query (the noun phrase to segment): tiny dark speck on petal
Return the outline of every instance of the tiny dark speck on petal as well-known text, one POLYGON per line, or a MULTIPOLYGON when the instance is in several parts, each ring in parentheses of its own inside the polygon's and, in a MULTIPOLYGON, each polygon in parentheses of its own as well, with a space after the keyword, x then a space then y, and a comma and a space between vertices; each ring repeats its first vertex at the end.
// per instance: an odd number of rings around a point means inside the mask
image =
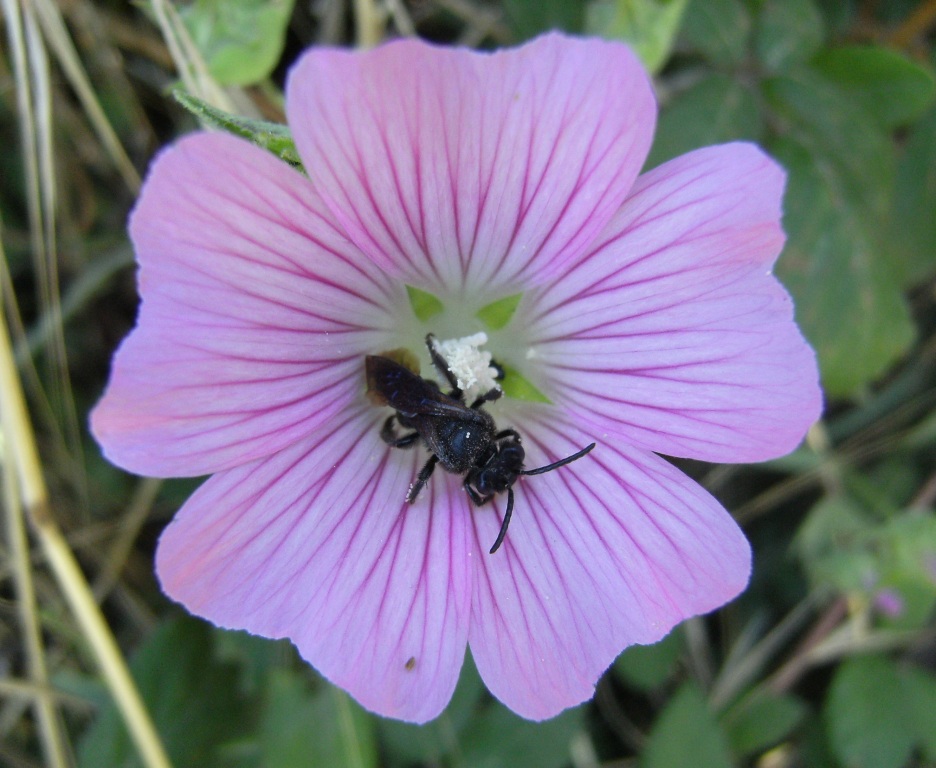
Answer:
POLYGON ((416 657, 410 657, 406 662, 404 666, 407 671, 411 671, 415 668, 416 664, 416 657))

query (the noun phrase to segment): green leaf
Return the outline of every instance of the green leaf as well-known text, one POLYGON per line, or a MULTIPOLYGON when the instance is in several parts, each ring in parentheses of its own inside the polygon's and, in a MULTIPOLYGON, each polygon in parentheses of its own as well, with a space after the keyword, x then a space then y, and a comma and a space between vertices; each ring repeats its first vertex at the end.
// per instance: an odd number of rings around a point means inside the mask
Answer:
POLYGON ((712 73, 672 99, 662 111, 652 149, 646 167, 653 167, 688 151, 701 147, 733 140, 761 140, 763 133, 763 119, 761 107, 751 90, 736 78, 712 73))
POLYGON ((776 112, 776 117, 785 121, 784 134, 816 155, 823 176, 835 181, 851 207, 861 207, 863 217, 872 216, 874 225, 879 225, 887 215, 894 182, 895 157, 890 137, 869 119, 867 113, 846 92, 805 66, 785 76, 773 78, 765 83, 765 94, 776 112))
POLYGON ((240 688, 245 695, 252 695, 260 692, 265 685, 267 679, 272 672, 281 668, 298 658, 295 648, 288 640, 273 640, 243 631, 225 630, 217 630, 214 634, 215 650, 214 655, 220 661, 233 663, 240 670, 239 681, 240 688))
POLYGON ((502 365, 505 375, 500 384, 505 396, 521 400, 551 404, 553 402, 517 370, 507 365, 502 365))
POLYGON ((786 140, 773 145, 773 153, 789 171, 785 223, 789 238, 776 272, 795 298, 798 322, 818 353, 824 388, 832 396, 851 396, 883 373, 911 347, 916 331, 894 275, 887 267, 870 218, 851 200, 845 188, 847 182, 826 157, 786 140))
POLYGON ((912 712, 912 721, 917 739, 917 743, 921 745, 926 759, 929 763, 936 762, 936 677, 924 670, 915 668, 900 669, 901 681, 908 705, 912 712))
POLYGON ((832 682, 825 706, 825 716, 829 731, 831 746, 838 759, 848 768, 901 768, 911 755, 916 739, 913 709, 905 694, 905 688, 893 663, 880 655, 847 659, 840 665, 832 682))
MULTIPOLYGON (((158 627, 133 657, 131 670, 172 763, 176 765, 219 766, 218 746, 241 735, 246 713, 238 690, 236 666, 216 662, 213 655, 213 631, 208 624, 186 617, 171 620, 158 627)), ((118 766, 125 768, 142 765, 115 707, 111 703, 86 733, 79 748, 79 767, 118 766)))
POLYGON ((506 765, 512 768, 563 768, 570 763, 570 745, 573 738, 583 727, 583 708, 568 710, 553 719, 538 723, 528 721, 519 717, 500 704, 494 704, 473 719, 465 729, 460 740, 463 759, 461 764, 475 768, 501 768, 506 765))
POLYGON ((876 466, 856 472, 848 471, 845 475, 849 492, 853 493, 868 506, 875 508, 882 515, 896 513, 910 502, 925 480, 918 468, 912 462, 908 462, 905 455, 899 455, 894 453, 884 457, 876 466))
POLYGON ((657 643, 645 646, 635 645, 628 648, 619 656, 614 665, 614 672, 629 684, 641 690, 651 691, 661 686, 672 676, 684 647, 683 634, 677 629, 657 643))
POLYGON ((807 712, 807 706, 795 697, 787 695, 774 695, 766 694, 745 698, 730 709, 722 719, 722 724, 727 733, 729 741, 735 753, 744 756, 758 754, 780 742, 791 733, 803 719, 807 712))
POLYGON ((740 0, 692 0, 685 13, 682 35, 689 47, 696 50, 713 64, 720 66, 730 67, 741 63, 747 55, 751 26, 751 19, 747 9, 740 0))
POLYGON ((406 284, 407 293, 412 308, 415 315, 419 320, 424 322, 444 311, 444 304, 434 295, 421 289, 406 284))
POLYGON ((831 37, 844 37, 853 29, 856 23, 858 0, 817 0, 816 3, 823 16, 831 37))
POLYGON ((628 43, 635 51, 649 71, 656 73, 668 59, 688 0, 594 0, 586 7, 585 32, 628 43))
POLYGON ((687 681, 672 698, 653 726, 640 763, 641 768, 684 768, 689 765, 695 768, 731 768, 732 762, 724 732, 709 709, 704 697, 694 683, 687 681))
POLYGON ((933 609, 936 604, 936 587, 931 579, 923 581, 908 574, 889 572, 884 572, 879 589, 875 590, 873 597, 874 601, 873 605, 877 610, 876 624, 888 630, 909 631, 926 629, 931 625, 933 609), (896 599, 896 610, 893 614, 885 610, 888 602, 896 599))
POLYGON ((283 50, 287 25, 291 16, 295 0, 239 0, 235 3, 224 0, 197 0, 190 4, 179 6, 179 12, 192 38, 204 57, 211 73, 219 83, 226 85, 249 85, 267 78, 278 62, 283 50))
POLYGON ((582 31, 585 14, 583 0, 505 0, 504 7, 508 19, 520 40, 529 39, 549 30, 558 29, 573 33, 582 31))
POLYGON ((845 91, 885 128, 895 128, 909 123, 921 116, 933 100, 934 88, 933 73, 895 51, 881 47, 854 45, 825 50, 813 60, 812 66, 820 73, 845 91))
POLYGON ((758 57, 769 72, 781 72, 812 57, 821 47, 824 36, 824 20, 812 0, 768 0, 761 9, 756 22, 755 47, 758 57))
POLYGON ((828 740, 827 731, 821 719, 812 712, 800 727, 797 742, 797 750, 800 760, 798 764, 810 768, 843 768, 834 758, 828 740))
POLYGON ((279 670, 270 676, 259 728, 260 764, 266 768, 294 768, 298 766, 337 768, 373 768, 378 765, 373 719, 340 690, 328 684, 313 692, 306 682, 295 673, 279 670))
POLYGON ((873 555, 867 551, 865 544, 874 536, 876 529, 872 521, 868 520, 857 506, 844 495, 824 498, 812 510, 796 535, 795 547, 812 582, 819 590, 824 591, 830 588, 843 593, 865 593, 869 583, 876 580, 876 564, 873 555))
POLYGON ((214 107, 179 88, 172 91, 175 99, 192 114, 196 116, 203 127, 221 130, 246 139, 260 147, 269 151, 295 168, 302 170, 302 165, 288 126, 277 123, 232 115, 214 107))
POLYGON ((489 330, 498 330, 507 326, 512 318, 523 296, 522 292, 502 298, 483 307, 476 313, 476 317, 484 323, 489 330))
POLYGON ((785 224, 789 239, 776 271, 793 295, 801 328, 817 350, 825 388, 831 395, 850 396, 882 374, 912 345, 916 330, 888 259, 888 248, 881 241, 893 189, 894 151, 887 135, 839 89, 818 76, 802 70, 793 77, 775 78, 765 89, 779 120, 785 121, 786 137, 773 144, 772 151, 790 172, 785 198, 785 224))
POLYGON ((899 161, 888 242, 892 251, 895 277, 901 285, 906 287, 920 283, 936 273, 936 109, 932 109, 912 130, 905 144, 899 161))
POLYGON ((868 546, 876 557, 876 563, 880 577, 875 587, 880 590, 889 590, 899 596, 902 605, 899 614, 891 617, 885 622, 889 627, 909 630, 925 628, 930 622, 936 602, 936 581, 933 576, 933 568, 936 561, 936 520, 933 516, 907 513, 888 520, 868 546))
POLYGON ((854 549, 865 540, 868 535, 875 530, 874 524, 863 512, 861 508, 844 495, 826 496, 814 505, 796 533, 794 540, 794 548, 809 571, 824 557, 830 553, 854 549))
POLYGON ((818 588, 832 587, 851 596, 862 595, 868 603, 877 600, 882 594, 889 593, 899 599, 900 611, 894 615, 881 614, 877 620, 888 628, 910 630, 926 627, 936 603, 936 583, 933 578, 932 565, 936 552, 936 517, 903 512, 890 518, 879 518, 881 504, 868 505, 876 514, 865 513, 851 498, 843 496, 827 497, 814 506, 796 534, 794 546, 812 580, 818 588))

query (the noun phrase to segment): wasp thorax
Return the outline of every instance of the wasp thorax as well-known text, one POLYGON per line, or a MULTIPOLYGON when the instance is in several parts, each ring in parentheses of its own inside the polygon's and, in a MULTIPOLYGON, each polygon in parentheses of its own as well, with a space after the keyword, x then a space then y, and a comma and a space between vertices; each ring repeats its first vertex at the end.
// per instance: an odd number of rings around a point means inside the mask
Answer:
POLYGON ((446 470, 458 474, 466 472, 474 466, 484 451, 489 448, 494 438, 496 428, 493 419, 484 410, 474 410, 479 419, 468 423, 454 419, 447 420, 438 426, 439 439, 437 445, 439 462, 446 470))

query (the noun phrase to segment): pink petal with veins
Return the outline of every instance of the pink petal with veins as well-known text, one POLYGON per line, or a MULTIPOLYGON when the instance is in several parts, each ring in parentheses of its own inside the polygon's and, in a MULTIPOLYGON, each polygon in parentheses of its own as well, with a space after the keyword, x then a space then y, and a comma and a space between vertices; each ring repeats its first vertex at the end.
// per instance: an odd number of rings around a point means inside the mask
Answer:
POLYGON ((385 337, 393 322, 390 307, 405 301, 402 286, 394 286, 344 237, 306 178, 263 150, 224 134, 199 134, 184 139, 160 156, 151 170, 130 225, 140 269, 139 280, 142 303, 137 325, 116 354, 108 388, 92 416, 92 430, 111 460, 132 472, 160 476, 190 476, 210 473, 274 453, 327 422, 359 393, 363 354, 387 346, 385 337))
MULTIPOLYGON (((521 478, 516 485, 516 508, 503 548, 493 556, 484 556, 499 527, 499 516, 476 512, 473 516, 476 556, 469 643, 480 674, 493 694, 518 714, 539 721, 592 697, 597 680, 625 646, 657 642, 683 619, 713 610, 736 596, 746 586, 750 571, 750 548, 741 530, 720 504, 697 484, 661 458, 614 440, 599 440, 596 448, 581 460, 542 475, 521 478)), ((531 469, 570 455, 586 444, 591 436, 551 408, 516 408, 516 422, 523 425, 531 469)))
POLYGON ((753 145, 733 144, 702 149, 673 160, 641 177, 617 216, 567 275, 530 297, 516 323, 529 329, 530 346, 535 352, 529 375, 544 383, 548 396, 572 409, 598 432, 612 433, 630 444, 670 455, 729 462, 760 461, 794 450, 822 409, 815 356, 795 325, 791 298, 770 271, 785 239, 780 225, 783 170, 753 145))
POLYGON ((92 417, 93 431, 115 464, 152 476, 214 474, 189 500, 160 539, 156 568, 167 594, 218 625, 292 640, 309 662, 374 712, 420 723, 437 716, 451 697, 469 641, 481 676, 496 696, 525 718, 545 719, 590 697, 599 676, 626 645, 658 641, 680 620, 713 610, 739 593, 750 575, 750 548, 733 520, 710 494, 651 451, 718 461, 756 461, 792 450, 822 409, 815 358, 795 327, 790 298, 770 272, 781 247, 782 170, 752 145, 732 144, 691 153, 637 178, 651 140, 656 110, 649 80, 633 54, 620 44, 547 35, 517 49, 485 54, 401 40, 367 52, 310 50, 290 74, 286 108, 308 178, 261 150, 226 135, 202 134, 184 139, 156 160, 131 222, 143 301, 137 326, 118 351, 107 392, 92 417), (501 400, 489 406, 501 429, 516 428, 525 440, 528 469, 550 463, 597 441, 594 452, 553 472, 517 479, 515 515, 502 549, 490 556, 507 497, 474 508, 457 477, 438 470, 414 505, 403 500, 428 453, 396 450, 380 440, 380 425, 392 412, 364 403, 364 357, 417 339, 428 330, 412 313, 404 282, 435 292, 446 306, 439 324, 459 327, 476 309, 516 290, 525 294, 509 327, 491 334, 491 349, 548 396, 554 406, 501 400))
POLYGON ((313 49, 292 69, 287 88, 287 112, 299 152, 316 186, 351 238, 390 273, 432 291, 502 290, 521 281, 542 283, 583 251, 620 206, 644 162, 652 138, 656 108, 649 80, 635 55, 624 46, 597 40, 580 40, 552 34, 517 48, 488 54, 426 45, 414 40, 395 41, 367 52, 313 49))
POLYGON ((415 505, 404 503, 406 492, 425 457, 419 452, 390 451, 378 436, 381 413, 363 403, 333 417, 327 427, 277 454, 213 476, 192 496, 162 535, 157 555, 157 570, 165 592, 193 612, 219 625, 275 638, 290 637, 304 657, 326 677, 350 692, 363 706, 384 715, 420 723, 438 716, 452 695, 464 657, 468 632, 471 542, 466 498, 452 478, 439 473, 415 505))

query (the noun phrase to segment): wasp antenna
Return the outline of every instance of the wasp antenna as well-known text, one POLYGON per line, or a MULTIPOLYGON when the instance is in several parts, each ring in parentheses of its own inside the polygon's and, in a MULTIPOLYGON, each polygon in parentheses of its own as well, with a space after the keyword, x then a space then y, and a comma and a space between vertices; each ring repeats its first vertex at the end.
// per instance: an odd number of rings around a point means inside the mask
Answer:
POLYGON ((595 448, 596 444, 594 442, 583 449, 572 455, 548 465, 531 470, 523 470, 518 474, 527 475, 535 475, 556 469, 579 459, 588 454, 591 450, 595 448))
POLYGON ((514 493, 512 487, 507 487, 508 499, 503 522, 501 528, 492 548, 489 550, 489 554, 493 554, 499 549, 505 538, 512 514, 514 502, 514 493))

